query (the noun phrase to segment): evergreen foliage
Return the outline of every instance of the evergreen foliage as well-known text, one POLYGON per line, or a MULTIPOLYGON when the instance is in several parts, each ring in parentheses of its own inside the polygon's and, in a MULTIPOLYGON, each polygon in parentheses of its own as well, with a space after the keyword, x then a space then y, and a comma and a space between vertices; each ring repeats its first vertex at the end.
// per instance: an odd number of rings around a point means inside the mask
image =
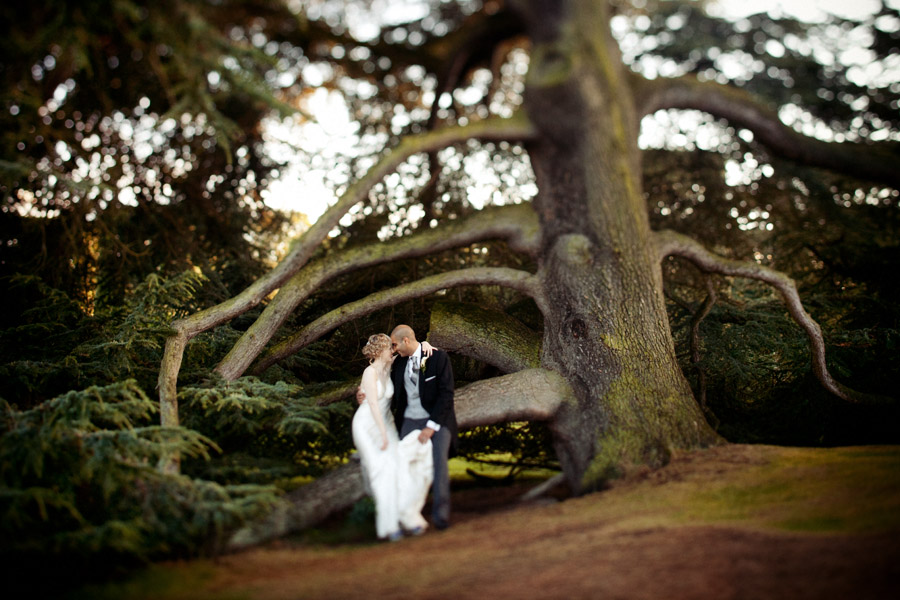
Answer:
POLYGON ((272 481, 293 485, 299 475, 317 474, 340 458, 317 460, 322 455, 343 457, 348 450, 316 451, 317 439, 328 438, 331 422, 348 419, 342 405, 320 408, 304 397, 300 385, 247 378, 227 385, 209 372, 222 348, 238 335, 227 327, 197 338, 187 360, 185 395, 189 399, 182 411, 190 428, 160 429, 157 403, 148 396, 154 390, 163 341, 172 320, 195 310, 209 280, 198 270, 192 269, 168 278, 152 273, 129 293, 122 305, 104 307, 88 315, 78 302, 32 275, 11 278, 12 304, 4 316, 7 327, 0 331, 5 382, 0 443, 4 555, 35 557, 52 553, 66 556, 79 564, 100 557, 123 561, 213 550, 223 534, 271 505, 279 494, 272 481), (179 453, 195 476, 162 474, 156 467, 161 458, 179 453), (220 459, 222 448, 252 450, 244 455, 244 467, 223 475, 223 464, 242 462, 234 453, 220 459))
POLYGON ((343 461, 351 450, 349 428, 352 406, 346 402, 319 406, 303 385, 281 382, 267 383, 255 377, 243 377, 233 381, 211 378, 200 383, 182 387, 180 391, 180 410, 185 425, 214 437, 226 453, 218 460, 188 463, 185 469, 222 482, 257 481, 277 484, 289 488, 311 476, 319 475, 343 461))
POLYGON ((164 428, 150 424, 157 408, 133 379, 104 386, 92 386, 82 391, 73 391, 21 412, 2 402, 2 435, 0 439, 0 512, 2 516, 2 553, 7 560, 15 556, 16 561, 52 553, 80 562, 100 556, 113 560, 144 559, 177 553, 198 552, 227 530, 260 513, 276 501, 275 489, 256 486, 225 486, 180 475, 165 474, 156 468, 159 461, 175 453, 204 458, 217 447, 210 439, 186 428, 164 428))
MULTIPOLYGON (((134 377, 142 389, 153 390, 164 340, 172 320, 198 308, 195 297, 207 279, 200 271, 192 269, 167 278, 153 273, 133 288, 122 304, 102 307, 90 314, 75 300, 63 291, 49 286, 37 276, 16 274, 9 279, 10 302, 3 316, 4 329, 0 330, 1 351, 0 374, 6 382, 4 397, 21 408, 32 406, 55 394, 92 385, 103 385, 134 377)), ((189 359, 191 366, 196 365, 196 356, 204 354, 204 346, 214 344, 215 336, 206 336, 189 359)))

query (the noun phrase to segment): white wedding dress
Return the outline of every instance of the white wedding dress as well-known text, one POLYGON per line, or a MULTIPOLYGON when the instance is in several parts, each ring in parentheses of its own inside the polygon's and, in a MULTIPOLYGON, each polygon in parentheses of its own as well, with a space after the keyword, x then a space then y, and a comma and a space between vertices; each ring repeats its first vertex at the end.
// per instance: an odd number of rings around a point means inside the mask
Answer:
POLYGON ((428 526, 421 514, 433 477, 432 441, 423 444, 418 441, 419 430, 412 431, 401 441, 399 437, 390 408, 394 390, 393 383, 388 379, 385 385, 377 379, 376 387, 378 394, 377 404, 384 422, 388 438, 387 450, 381 450, 383 440, 368 401, 359 406, 352 420, 352 437, 361 459, 361 464, 367 491, 374 500, 376 512, 376 533, 379 538, 384 538, 403 529, 408 531, 428 526))

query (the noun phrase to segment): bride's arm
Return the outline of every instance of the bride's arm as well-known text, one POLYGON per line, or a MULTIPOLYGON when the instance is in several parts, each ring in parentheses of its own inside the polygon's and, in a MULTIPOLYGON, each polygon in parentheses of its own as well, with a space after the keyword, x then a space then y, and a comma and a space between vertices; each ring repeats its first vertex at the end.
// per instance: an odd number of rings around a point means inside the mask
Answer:
POLYGON ((363 374, 361 387, 365 395, 365 402, 367 402, 373 414, 374 419, 380 431, 383 442, 381 448, 384 451, 388 446, 388 438, 384 421, 378 406, 378 398, 375 373, 373 367, 367 367, 363 374))
POLYGON ((434 347, 427 341, 422 341, 421 343, 423 356, 427 357, 431 357, 433 351, 438 350, 438 348, 434 347))

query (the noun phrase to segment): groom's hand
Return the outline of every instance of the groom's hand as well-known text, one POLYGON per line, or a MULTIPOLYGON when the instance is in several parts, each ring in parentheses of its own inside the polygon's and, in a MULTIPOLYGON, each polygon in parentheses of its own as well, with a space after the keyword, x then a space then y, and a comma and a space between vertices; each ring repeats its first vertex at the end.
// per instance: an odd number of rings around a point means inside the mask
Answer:
POLYGON ((421 430, 418 439, 421 444, 425 444, 429 440, 431 439, 435 432, 433 429, 426 427, 421 430))
POLYGON ((365 400, 366 396, 364 391, 362 389, 360 385, 357 389, 356 394, 356 398, 358 402, 360 405, 365 402, 365 400))

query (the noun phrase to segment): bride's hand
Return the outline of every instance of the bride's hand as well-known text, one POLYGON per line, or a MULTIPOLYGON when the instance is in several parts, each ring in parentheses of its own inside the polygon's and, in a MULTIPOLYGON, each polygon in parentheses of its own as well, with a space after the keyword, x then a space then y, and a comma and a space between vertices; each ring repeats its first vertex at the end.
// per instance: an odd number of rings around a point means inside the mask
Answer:
POLYGON ((434 351, 439 349, 435 347, 430 344, 430 343, 426 341, 421 341, 422 350, 422 354, 426 357, 430 357, 434 351))
POLYGON ((383 441, 381 448, 382 452, 383 451, 387 449, 389 444, 387 436, 384 436, 383 441))

